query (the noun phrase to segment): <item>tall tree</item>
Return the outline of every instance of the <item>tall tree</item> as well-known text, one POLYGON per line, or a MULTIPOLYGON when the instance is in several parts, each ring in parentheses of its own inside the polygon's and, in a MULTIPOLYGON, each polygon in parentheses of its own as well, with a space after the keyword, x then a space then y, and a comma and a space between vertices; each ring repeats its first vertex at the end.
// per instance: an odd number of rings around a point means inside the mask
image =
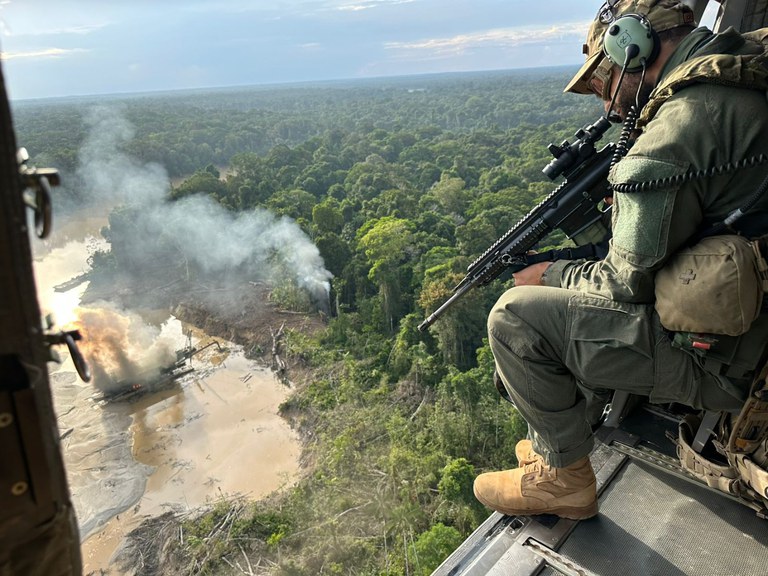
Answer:
POLYGON ((359 231, 358 246, 364 253, 370 266, 368 277, 379 286, 387 327, 390 332, 394 330, 395 323, 401 312, 401 265, 408 257, 410 248, 413 244, 413 223, 407 220, 387 216, 371 222, 359 231))

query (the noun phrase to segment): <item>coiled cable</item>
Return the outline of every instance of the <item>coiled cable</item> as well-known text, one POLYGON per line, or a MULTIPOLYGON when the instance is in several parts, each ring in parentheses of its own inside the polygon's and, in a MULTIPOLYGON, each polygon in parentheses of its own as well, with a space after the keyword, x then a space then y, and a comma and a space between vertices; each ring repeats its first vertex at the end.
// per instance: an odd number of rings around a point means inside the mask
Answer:
MULTIPOLYGON (((636 125, 642 106, 640 102, 640 96, 647 72, 646 59, 641 60, 642 70, 639 83, 635 95, 635 101, 628 111, 622 126, 621 133, 613 156, 611 161, 610 168, 617 164, 627 153, 631 145, 630 140, 635 129, 636 125)), ((611 102, 611 110, 619 92, 629 60, 626 60, 615 92, 611 102)))
POLYGON ((629 141, 633 132, 634 132, 638 115, 638 110, 636 106, 632 106, 628 112, 622 126, 622 129, 613 154, 610 166, 611 169, 626 155, 629 149, 630 145, 629 141))
POLYGON ((726 174, 740 170, 757 166, 768 162, 768 156, 761 153, 741 160, 736 162, 730 162, 705 169, 689 171, 685 173, 669 177, 640 182, 631 182, 613 184, 611 189, 615 192, 630 193, 644 192, 659 189, 674 187, 678 186, 696 179, 709 178, 726 174))

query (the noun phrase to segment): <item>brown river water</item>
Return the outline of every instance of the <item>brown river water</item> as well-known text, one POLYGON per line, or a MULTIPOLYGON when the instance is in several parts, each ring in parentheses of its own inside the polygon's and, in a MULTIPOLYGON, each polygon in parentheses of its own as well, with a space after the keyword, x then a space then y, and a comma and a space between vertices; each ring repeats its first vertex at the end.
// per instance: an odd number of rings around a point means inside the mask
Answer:
MULTIPOLYGON (((190 360, 194 370, 176 382, 173 388, 144 396, 130 403, 100 403, 95 389, 78 378, 65 350, 58 350, 64 359, 61 364, 49 364, 65 463, 80 528, 85 573, 120 574, 109 561, 125 535, 145 519, 168 511, 189 512, 225 496, 243 495, 256 499, 292 484, 299 475, 300 442, 297 435, 278 414, 278 407, 291 391, 266 368, 244 357, 241 347, 217 338, 224 351, 212 346, 190 360)), ((83 311, 77 307, 87 282, 62 293, 53 288, 87 270, 87 255, 104 244, 97 231, 104 221, 101 217, 66 226, 45 243, 33 241, 38 297, 43 314, 54 313, 57 328, 66 329, 83 311)), ((190 343, 200 349, 213 338, 182 323, 166 312, 141 313, 155 338, 178 350, 190 343)))

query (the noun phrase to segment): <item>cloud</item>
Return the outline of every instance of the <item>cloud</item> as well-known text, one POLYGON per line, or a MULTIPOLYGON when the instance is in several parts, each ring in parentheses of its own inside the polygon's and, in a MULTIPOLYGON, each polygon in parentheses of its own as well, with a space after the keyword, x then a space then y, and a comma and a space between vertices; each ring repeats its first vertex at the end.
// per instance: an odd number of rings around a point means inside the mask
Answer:
POLYGON ((213 6, 207 2, 185 5, 184 10, 191 12, 197 12, 204 13, 211 12, 236 14, 252 12, 273 13, 275 19, 297 16, 305 17, 327 12, 338 11, 353 12, 394 5, 409 4, 418 0, 285 0, 281 2, 263 5, 254 3, 250 0, 230 0, 226 5, 217 4, 213 6))
POLYGON ((407 4, 415 2, 415 0, 362 0, 357 2, 351 3, 346 2, 335 7, 335 10, 344 11, 360 11, 379 7, 387 5, 392 5, 407 4))
POLYGON ((2 35, 11 38, 29 38, 59 36, 85 36, 113 25, 115 23, 107 19, 92 20, 75 15, 68 14, 66 19, 73 21, 61 23, 66 18, 59 18, 58 14, 54 14, 46 21, 39 18, 13 18, 12 15, 2 18, 2 35), (59 26, 50 26, 55 21, 59 26))
POLYGON ((49 48, 47 49, 35 50, 20 52, 0 52, 0 60, 5 61, 16 59, 24 59, 26 58, 33 59, 56 58, 68 56, 78 53, 88 52, 88 50, 82 49, 71 49, 49 48))
POLYGON ((505 48, 529 44, 540 44, 575 37, 580 39, 585 36, 589 26, 590 22, 578 22, 536 27, 501 28, 443 38, 436 38, 412 42, 391 42, 385 43, 385 49, 399 53, 401 57, 409 58, 416 54, 426 58, 450 57, 467 53, 480 48, 505 48))
POLYGON ((110 23, 105 22, 103 23, 98 23, 78 25, 60 28, 36 29, 17 34, 9 33, 9 35, 24 36, 79 35, 86 35, 109 26, 110 23))

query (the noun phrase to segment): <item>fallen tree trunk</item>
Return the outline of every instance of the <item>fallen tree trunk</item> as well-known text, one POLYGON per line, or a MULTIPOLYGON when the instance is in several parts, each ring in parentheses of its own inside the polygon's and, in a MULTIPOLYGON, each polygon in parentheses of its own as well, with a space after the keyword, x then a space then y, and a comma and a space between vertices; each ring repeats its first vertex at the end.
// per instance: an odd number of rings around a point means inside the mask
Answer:
POLYGON ((287 366, 283 359, 280 356, 280 350, 284 334, 285 323, 284 322, 276 332, 270 327, 270 332, 272 339, 272 347, 271 351, 272 359, 272 368, 277 374, 281 376, 285 373, 287 366))

